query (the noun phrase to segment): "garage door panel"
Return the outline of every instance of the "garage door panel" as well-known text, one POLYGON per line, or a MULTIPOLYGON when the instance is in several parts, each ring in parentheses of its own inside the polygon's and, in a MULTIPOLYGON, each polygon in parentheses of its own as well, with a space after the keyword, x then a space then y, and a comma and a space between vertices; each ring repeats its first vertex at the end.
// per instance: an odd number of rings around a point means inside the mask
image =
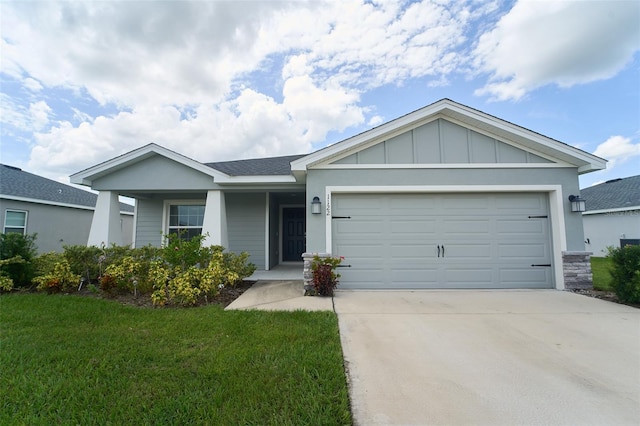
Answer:
POLYGON ((459 217, 452 217, 450 218, 442 219, 441 223, 442 225, 442 230, 446 233, 448 237, 455 236, 464 238, 468 237, 487 236, 491 234, 493 229, 492 221, 488 218, 481 218, 475 219, 459 217))
POLYGON ((530 238, 533 236, 540 239, 547 240, 547 219, 540 220, 522 219, 508 219, 500 218, 496 220, 496 233, 503 237, 511 236, 517 238, 530 238))
POLYGON ((549 288, 548 283, 551 279, 551 267, 531 267, 515 268, 506 266, 500 269, 499 281, 503 286, 503 288, 549 288))
POLYGON ((412 244, 406 243, 404 244, 390 244, 389 249, 390 247, 389 255, 392 262, 402 263, 406 261, 413 262, 419 261, 424 263, 428 258, 432 258, 436 256, 436 247, 430 244, 427 245, 423 244, 412 244))
POLYGON ((390 225, 390 229, 393 234, 398 235, 402 234, 406 238, 433 238, 436 234, 436 225, 437 221, 434 219, 417 219, 399 218, 391 220, 390 225))
POLYGON ((490 261, 493 256, 492 243, 468 243, 464 244, 456 243, 448 243, 443 245, 444 247, 444 254, 440 261, 441 262, 446 264, 452 261, 456 262, 463 261, 470 261, 479 260, 490 261))
POLYGON ((511 214, 519 212, 530 214, 531 212, 546 213, 547 209, 546 199, 539 196, 541 194, 531 193, 518 194, 516 193, 511 193, 507 194, 500 194, 495 197, 495 206, 497 211, 507 211, 511 214))
POLYGON ((432 285, 436 285, 439 283, 437 267, 428 267, 426 268, 416 268, 412 269, 408 268, 401 268, 403 269, 393 268, 390 271, 390 277, 396 288, 424 288, 432 285))
POLYGON ((359 219, 361 220, 335 220, 333 224, 337 233, 347 238, 356 237, 362 239, 380 238, 381 233, 383 232, 384 225, 384 221, 380 219, 373 219, 365 220, 359 219))
POLYGON ((466 288, 472 286, 472 287, 485 288, 491 285, 494 281, 495 274, 492 268, 487 267, 449 266, 444 272, 444 278, 448 284, 447 287, 454 288, 466 288))
POLYGON ((538 243, 508 244, 500 244, 498 247, 498 253, 501 258, 514 260, 519 259, 527 260, 533 263, 547 259, 550 257, 548 246, 542 242, 538 243))
POLYGON ((553 288, 552 267, 531 268, 532 264, 547 265, 552 263, 551 236, 548 217, 530 218, 529 216, 548 216, 547 195, 541 193, 501 194, 338 194, 333 196, 333 216, 351 216, 350 220, 332 220, 333 255, 343 255, 352 268, 341 268, 341 288, 553 288), (437 246, 445 247, 444 257, 438 255, 437 246))

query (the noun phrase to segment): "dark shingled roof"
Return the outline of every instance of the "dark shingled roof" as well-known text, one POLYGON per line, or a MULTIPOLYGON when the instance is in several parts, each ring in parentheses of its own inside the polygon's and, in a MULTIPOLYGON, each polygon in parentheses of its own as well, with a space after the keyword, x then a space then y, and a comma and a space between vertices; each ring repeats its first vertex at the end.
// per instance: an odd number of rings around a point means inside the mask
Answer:
POLYGON ((241 160, 220 162, 204 163, 207 166, 231 176, 250 176, 273 175, 291 175, 291 169, 290 163, 306 155, 290 155, 288 156, 241 160))
MULTIPOLYGON (((6 165, 0 164, 0 194, 10 196, 46 201, 54 203, 66 204, 90 207, 95 207, 97 199, 97 195, 93 193, 64 184, 36 175, 23 171, 18 168, 6 165)), ((133 206, 125 203, 120 203, 120 211, 133 212, 134 210, 133 206)))
POLYGON ((586 207, 587 211, 625 208, 636 206, 640 206, 640 175, 631 177, 610 180, 606 182, 580 190, 580 196, 586 200, 586 207))

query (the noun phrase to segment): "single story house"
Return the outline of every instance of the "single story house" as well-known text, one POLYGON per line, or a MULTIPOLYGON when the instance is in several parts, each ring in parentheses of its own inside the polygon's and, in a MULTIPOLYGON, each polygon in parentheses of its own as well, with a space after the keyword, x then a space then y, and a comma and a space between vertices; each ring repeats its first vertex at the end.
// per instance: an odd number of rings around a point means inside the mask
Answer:
MULTIPOLYGON (((36 243, 39 253, 63 250, 63 245, 87 245, 97 199, 97 194, 26 172, 16 167, 0 164, 0 221, 3 233, 37 234, 36 243)), ((117 221, 116 226, 121 236, 119 241, 124 244, 131 244, 133 224, 133 205, 119 203, 117 207, 117 221)))
POLYGON ((565 288, 565 282, 589 278, 588 264, 581 213, 572 211, 568 197, 579 192, 578 175, 606 168, 606 161, 584 151, 451 100, 445 99, 308 155, 206 163, 189 158, 152 143, 72 175, 70 180, 100 192, 90 243, 120 241, 117 208, 118 194, 135 198, 134 245, 161 244, 163 234, 180 229, 193 233, 207 233, 210 244, 220 244, 233 251, 247 251, 259 269, 267 270, 284 262, 300 262, 302 254, 316 252, 345 257, 346 268, 341 268, 341 288, 565 288))
POLYGON ((595 256, 602 257, 607 256, 607 247, 621 247, 628 244, 640 245, 640 175, 610 180, 581 190, 581 197, 585 200, 586 210, 583 214, 583 218, 586 248, 595 256))

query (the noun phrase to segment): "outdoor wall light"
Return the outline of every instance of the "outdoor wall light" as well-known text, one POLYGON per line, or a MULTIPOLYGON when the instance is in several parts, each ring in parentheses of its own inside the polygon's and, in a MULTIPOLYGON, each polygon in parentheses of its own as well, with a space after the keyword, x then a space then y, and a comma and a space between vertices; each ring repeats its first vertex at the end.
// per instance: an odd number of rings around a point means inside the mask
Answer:
POLYGON ((320 214, 321 212, 321 202, 318 196, 315 196, 312 201, 311 204, 311 213, 314 214, 320 214))
POLYGON ((574 212, 582 212, 586 211, 586 203, 584 199, 583 199, 578 195, 570 195, 568 198, 571 203, 571 211, 574 212))

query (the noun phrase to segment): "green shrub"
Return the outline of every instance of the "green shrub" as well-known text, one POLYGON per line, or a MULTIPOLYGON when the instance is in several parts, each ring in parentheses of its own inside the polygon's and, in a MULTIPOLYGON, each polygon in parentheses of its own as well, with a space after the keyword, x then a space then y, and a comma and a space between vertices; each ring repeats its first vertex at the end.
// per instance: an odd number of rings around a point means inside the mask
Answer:
POLYGON ((6 265, 17 264, 25 263, 21 256, 16 256, 14 257, 0 260, 0 291, 8 292, 12 290, 14 286, 13 280, 8 273, 4 272, 1 268, 6 265))
POLYGON ((52 252, 39 256, 36 260, 38 275, 33 281, 37 284, 37 289, 51 293, 75 291, 80 283, 80 275, 75 274, 71 271, 71 267, 64 254, 52 252))
POLYGON ((73 246, 65 245, 64 247, 64 255, 68 262, 73 273, 80 275, 85 278, 88 282, 95 281, 101 275, 99 257, 104 254, 104 250, 95 246, 71 245, 73 246))
POLYGON ((224 284, 234 287, 244 279, 252 275, 255 271, 256 267, 253 263, 249 262, 249 254, 246 252, 239 253, 229 252, 225 252, 223 255, 223 262, 226 269, 232 271, 237 274, 237 278, 233 281, 224 284))
POLYGON ((5 276, 10 278, 15 286, 31 286, 35 273, 32 261, 36 257, 37 253, 35 242, 36 238, 36 234, 30 235, 24 235, 16 233, 10 233, 6 234, 0 234, 0 260, 6 260, 20 256, 24 262, 16 262, 6 263, 0 266, 0 270, 5 276))
POLYGON ((640 303, 640 246, 633 246, 629 245, 622 248, 616 248, 610 247, 608 250, 608 257, 612 259, 613 266, 610 272, 612 278, 611 285, 619 300, 625 303, 640 303))
POLYGON ((186 306, 193 305, 201 301, 206 301, 210 297, 215 297, 223 286, 234 286, 255 271, 255 265, 248 262, 249 255, 243 252, 239 254, 223 252, 224 248, 220 246, 201 247, 203 238, 194 237, 190 242, 169 245, 163 249, 163 259, 151 263, 148 278, 153 284, 154 291, 151 296, 152 302, 156 305, 176 304, 186 306), (198 259, 197 263, 187 263, 187 259, 191 262, 198 259))
POLYGON ((165 236, 165 245, 162 251, 162 256, 164 260, 174 267, 178 266, 184 269, 194 265, 199 265, 203 267, 210 261, 211 257, 217 246, 203 247, 203 243, 207 235, 199 235, 195 236, 189 240, 182 239, 179 234, 173 233, 165 236))

